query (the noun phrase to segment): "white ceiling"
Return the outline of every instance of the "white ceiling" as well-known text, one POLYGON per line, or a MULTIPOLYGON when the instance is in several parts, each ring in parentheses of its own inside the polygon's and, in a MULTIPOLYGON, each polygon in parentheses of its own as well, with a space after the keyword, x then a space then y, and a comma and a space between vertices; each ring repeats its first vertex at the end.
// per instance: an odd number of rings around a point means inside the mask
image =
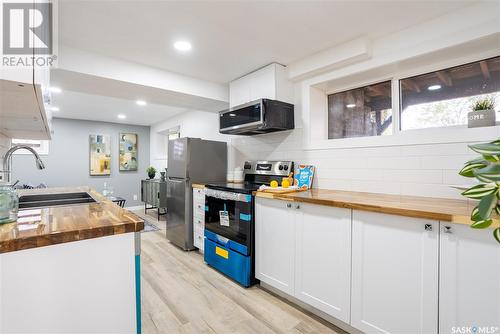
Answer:
POLYGON ((53 112, 53 117, 89 120, 108 122, 149 126, 162 121, 177 114, 187 109, 149 103, 147 106, 139 106, 132 100, 83 93, 70 91, 64 91, 59 94, 53 94, 54 105, 59 107, 61 111, 53 112), (126 115, 126 119, 120 119, 116 116, 120 114, 126 115))
POLYGON ((84 50, 152 66, 214 82, 225 83, 271 62, 278 62, 286 65, 314 53, 361 36, 375 38, 433 18, 467 5, 473 1, 325 1, 321 2, 305 1, 142 1, 59 1, 59 31, 60 43, 84 50), (176 39, 189 39, 193 45, 193 50, 188 54, 180 54, 174 50, 172 44, 176 39))

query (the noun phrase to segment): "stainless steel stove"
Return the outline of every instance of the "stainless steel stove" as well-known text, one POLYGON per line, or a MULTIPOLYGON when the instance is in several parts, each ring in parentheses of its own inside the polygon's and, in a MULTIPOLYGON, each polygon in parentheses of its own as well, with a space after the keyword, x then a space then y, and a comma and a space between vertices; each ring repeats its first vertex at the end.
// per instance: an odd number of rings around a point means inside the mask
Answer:
POLYGON ((204 256, 205 262, 246 287, 256 282, 254 275, 254 204, 255 200, 253 194, 262 184, 269 185, 271 181, 275 180, 281 183, 281 179, 294 171, 294 163, 290 161, 247 161, 244 165, 244 183, 216 183, 206 185, 205 220, 205 251, 204 256))

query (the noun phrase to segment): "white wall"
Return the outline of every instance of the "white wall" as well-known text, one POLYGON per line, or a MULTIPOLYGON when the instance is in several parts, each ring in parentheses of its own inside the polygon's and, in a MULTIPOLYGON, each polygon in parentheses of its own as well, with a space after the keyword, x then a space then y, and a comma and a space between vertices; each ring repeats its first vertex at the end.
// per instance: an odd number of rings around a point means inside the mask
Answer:
MULTIPOLYGON (((179 126, 181 137, 191 137, 230 142, 231 136, 220 134, 218 130, 218 113, 205 112, 201 111, 190 111, 175 116, 159 124, 152 126, 150 131, 151 145, 150 158, 151 156, 151 165, 158 169, 167 167, 168 146, 166 133, 167 135, 169 129, 179 126)), ((229 147, 228 158, 229 168, 232 168, 234 159, 233 150, 229 147)))
MULTIPOLYGON (((1 134, 0 135, 0 171, 3 170, 3 156, 8 149, 10 148, 11 144, 11 139, 1 134)), ((0 172, 0 182, 2 178, 3 177, 3 173, 0 172)))
MULTIPOLYGON (((227 140, 231 143, 229 158, 231 167, 241 165, 246 160, 262 159, 277 160, 292 160, 296 163, 312 164, 318 167, 313 187, 320 188, 434 197, 462 198, 458 190, 452 189, 449 185, 465 185, 472 181, 457 175, 464 162, 476 155, 467 148, 468 144, 500 137, 500 126, 482 130, 465 128, 441 130, 431 130, 409 135, 405 133, 387 137, 374 137, 337 140, 319 140, 325 121, 317 121, 318 117, 322 118, 320 105, 311 100, 310 91, 313 86, 321 90, 321 94, 333 90, 348 89, 378 80, 382 77, 386 79, 395 78, 394 73, 401 74, 402 65, 414 71, 424 73, 434 70, 436 66, 443 68, 493 56, 500 55, 500 14, 498 2, 481 2, 464 9, 422 24, 376 40, 369 41, 372 51, 369 57, 357 57, 357 53, 353 52, 353 61, 332 70, 321 56, 322 62, 316 67, 308 65, 309 59, 300 59, 300 66, 288 65, 296 70, 292 76, 296 81, 295 86, 296 130, 250 137, 220 136, 218 132, 216 115, 197 112, 178 116, 151 129, 152 135, 159 130, 181 125, 181 136, 193 136, 227 140), (330 68, 324 72, 318 73, 315 68, 330 68)), ((159 158, 154 162, 166 163, 166 149, 162 148, 160 153, 152 151, 151 156, 159 158)), ((332 63, 338 62, 334 51, 326 53, 332 55, 332 63)), ((310 59, 314 61, 317 57, 313 55, 310 59)))
MULTIPOLYGON (((476 156, 468 149, 467 144, 500 138, 500 126, 480 129, 468 129, 464 127, 449 129, 433 129, 404 133, 396 131, 396 135, 390 136, 327 140, 324 136, 326 96, 328 92, 345 90, 383 79, 397 79, 399 75, 417 74, 493 56, 500 55, 500 2, 490 2, 478 4, 420 25, 371 41, 372 53, 367 59, 359 58, 355 48, 352 53, 353 63, 311 76, 311 64, 305 59, 298 61, 300 66, 288 65, 293 71, 292 77, 298 78, 295 89, 296 126, 294 131, 243 138, 234 138, 231 142, 235 151, 236 165, 242 164, 245 159, 293 160, 297 163, 313 164, 318 168, 313 186, 319 188, 436 197, 461 198, 460 192, 449 186, 470 184, 471 180, 457 175, 465 161, 476 156), (307 71, 299 73, 304 64, 308 64, 307 71), (467 34, 463 25, 467 16, 467 34)), ((397 113, 398 99, 395 91, 393 109, 397 113)), ((323 56, 319 67, 326 67, 323 56)), ((331 51, 333 64, 338 60, 331 51)), ((317 57, 313 55, 310 59, 314 61, 317 57)))

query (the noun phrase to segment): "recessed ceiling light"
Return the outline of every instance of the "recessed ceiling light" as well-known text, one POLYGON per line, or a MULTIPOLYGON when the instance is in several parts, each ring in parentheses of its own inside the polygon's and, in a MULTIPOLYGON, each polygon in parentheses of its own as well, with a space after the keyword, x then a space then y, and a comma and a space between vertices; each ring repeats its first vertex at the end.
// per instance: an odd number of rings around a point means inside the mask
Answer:
POLYGON ((183 52, 187 52, 191 50, 192 48, 192 46, 190 42, 185 40, 179 40, 174 43, 174 48, 179 51, 183 52))
POLYGON ((116 116, 120 119, 125 119, 126 117, 126 115, 122 114, 120 114, 116 116))
POLYGON ((349 108, 353 108, 357 105, 353 104, 347 104, 346 107, 349 108))
POLYGON ((48 110, 56 112, 60 111, 60 108, 55 106, 50 106, 46 108, 48 109, 48 110))
POLYGON ((147 102, 143 100, 138 100, 137 99, 136 104, 140 106, 144 106, 147 105, 147 102))
POLYGON ((427 89, 432 91, 433 90, 437 90, 441 88, 441 85, 432 85, 427 88, 427 89))
POLYGON ((61 93, 62 91, 62 89, 58 87, 49 87, 49 91, 53 93, 61 93))

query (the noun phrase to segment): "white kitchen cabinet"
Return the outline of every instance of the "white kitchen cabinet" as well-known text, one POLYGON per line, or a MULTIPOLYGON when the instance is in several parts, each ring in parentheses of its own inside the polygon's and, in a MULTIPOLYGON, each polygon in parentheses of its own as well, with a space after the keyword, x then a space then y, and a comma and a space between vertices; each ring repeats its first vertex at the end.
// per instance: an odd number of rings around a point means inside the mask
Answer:
POLYGON ((430 220, 413 218, 353 210, 352 251, 352 280, 351 325, 359 330, 369 333, 437 333, 438 315, 438 272, 439 222, 430 220))
POLYGON ((230 82, 230 107, 236 106, 263 98, 279 100, 286 102, 293 103, 293 87, 286 74, 286 68, 279 64, 273 63, 258 70, 250 73, 240 78, 230 82))
POLYGON ((205 216, 205 189, 193 188, 193 242, 194 246, 198 248, 201 253, 205 252, 204 251, 204 238, 205 216))
POLYGON ((500 328, 500 246, 493 237, 491 229, 483 230, 473 229, 466 225, 441 223, 440 249, 439 324, 440 333, 451 333, 454 327, 469 327, 476 326, 478 330, 482 327, 500 328))
POLYGON ((301 203, 292 205, 296 210, 296 246, 295 297, 304 302, 336 318, 348 323, 350 315, 351 238, 351 210, 347 209, 301 203))
POLYGON ((256 278, 269 285, 290 295, 294 294, 294 267, 295 255, 295 221, 296 215, 292 208, 292 203, 276 200, 260 198, 256 198, 255 211, 255 274, 256 278))

